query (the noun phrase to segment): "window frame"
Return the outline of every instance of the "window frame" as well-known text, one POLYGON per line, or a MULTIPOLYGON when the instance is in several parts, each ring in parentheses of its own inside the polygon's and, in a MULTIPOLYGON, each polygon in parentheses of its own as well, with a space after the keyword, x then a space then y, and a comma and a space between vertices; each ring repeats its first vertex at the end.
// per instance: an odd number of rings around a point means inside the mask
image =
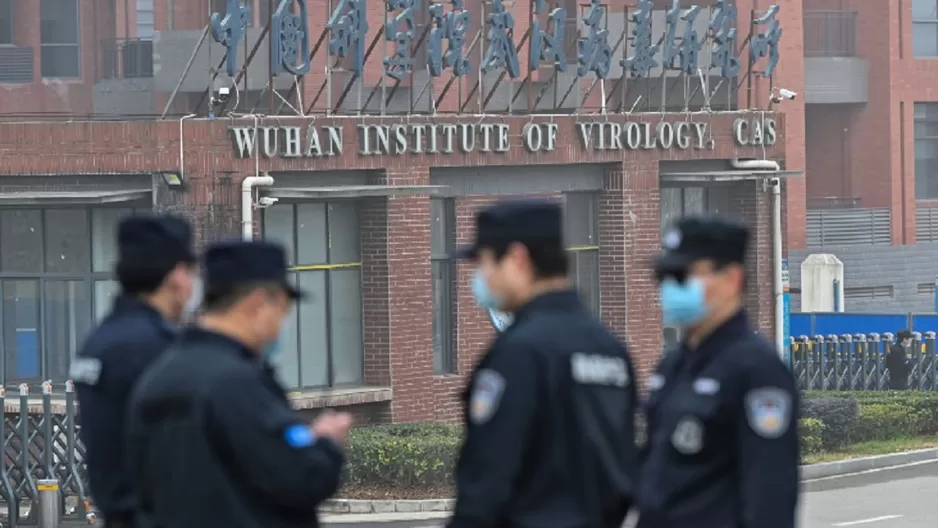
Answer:
MULTIPOLYGON (((288 255, 288 262, 295 262, 288 269, 288 273, 296 284, 300 284, 300 277, 303 272, 324 273, 324 299, 312 299, 312 302, 324 303, 326 343, 326 385, 308 385, 303 382, 302 369, 304 354, 302 342, 302 300, 290 316, 294 318, 293 323, 296 333, 296 366, 297 372, 296 385, 289 385, 287 390, 328 390, 338 388, 348 388, 364 386, 366 365, 365 366, 364 282, 362 258, 361 202, 355 199, 335 199, 333 200, 289 200, 278 203, 275 207, 290 206, 292 218, 291 225, 291 247, 286 249, 294 251, 292 255, 288 255), (330 262, 332 258, 331 243, 326 245, 325 263, 315 264, 304 264, 299 261, 299 244, 300 240, 298 214, 298 207, 303 205, 322 204, 325 209, 325 218, 324 225, 326 240, 330 240, 330 218, 329 206, 337 203, 353 205, 358 222, 357 234, 360 259, 356 262, 330 262), (333 340, 332 271, 355 269, 359 270, 358 278, 360 323, 360 335, 361 367, 357 374, 357 381, 336 384, 336 345, 333 340)), ((265 213, 261 218, 261 232, 263 238, 267 238, 267 218, 265 213)))
MULTIPOLYGON (((15 25, 14 18, 14 11, 13 9, 15 0, 0 0, 0 4, 5 3, 7 8, 6 18, 7 24, 8 22, 9 42, 0 41, 0 47, 9 46, 14 46, 14 29, 15 25)), ((1 17, 0 20, 4 20, 1 17)), ((0 9, 2 9, 1 5, 0 9)))
MULTIPOLYGON (((938 0, 927 0, 933 4, 933 10, 934 18, 926 18, 915 15, 915 8, 912 9, 912 40, 913 58, 918 59, 934 59, 938 58, 938 32, 936 32, 936 41, 934 44, 935 53, 928 55, 919 55, 915 49, 915 32, 917 27, 928 26, 938 26, 938 0)), ((913 7, 915 1, 913 0, 913 7)))
MULTIPOLYGON (((76 39, 76 43, 46 43, 43 38, 40 19, 40 58, 45 48, 56 48, 60 49, 69 48, 75 48, 77 52, 76 70, 73 75, 47 74, 46 65, 47 61, 41 61, 41 77, 44 79, 74 80, 83 78, 82 58, 81 17, 81 0, 68 0, 74 3, 75 9, 76 39)), ((40 0, 40 14, 42 11, 42 2, 54 0, 40 0)))
POLYGON ((564 216, 563 227, 567 256, 573 259, 574 265, 570 266, 570 272, 569 276, 572 286, 581 292, 582 288, 580 281, 580 255, 590 255, 592 260, 591 269, 591 276, 595 278, 592 284, 588 285, 590 291, 588 301, 584 303, 590 311, 598 316, 601 310, 601 294, 599 253, 601 243, 599 233, 599 193, 591 191, 572 191, 563 193, 563 202, 564 216), (572 235, 572 227, 578 224, 572 224, 570 219, 584 213, 570 211, 571 197, 587 199, 579 205, 586 205, 589 218, 589 231, 585 237, 595 243, 583 243, 571 241, 572 235))
MULTIPOLYGON (((934 156, 926 159, 934 160, 938 166, 938 135, 929 135, 919 136, 918 131, 918 125, 925 125, 934 124, 938 130, 938 102, 914 102, 913 107, 913 149, 921 142, 934 144, 934 156), (922 117, 917 111, 920 107, 922 111, 922 117), (933 115, 928 115, 931 108, 933 115)), ((927 180, 919 181, 918 166, 918 157, 913 150, 914 195, 916 201, 931 201, 938 200, 938 173, 929 174, 927 180), (920 195, 919 189, 921 184, 925 189, 925 196, 920 195), (927 193, 931 187, 935 190, 933 195, 927 193)))
MULTIPOLYGON (((114 281, 113 271, 94 271, 93 250, 95 243, 95 234, 93 220, 94 211, 100 209, 116 209, 129 211, 130 215, 135 215, 152 210, 144 202, 129 202, 95 206, 82 205, 53 207, 32 206, 28 207, 0 207, 0 212, 15 210, 31 210, 40 212, 39 228, 37 234, 39 250, 39 271, 8 271, 0 267, 0 321, 5 321, 6 286, 13 282, 35 282, 37 290, 37 347, 39 351, 39 376, 22 378, 9 376, 7 365, 7 354, 5 336, 0 339, 0 379, 5 384, 28 383, 37 383, 50 378, 49 368, 53 363, 51 353, 46 347, 50 332, 47 313, 49 304, 46 299, 46 293, 50 284, 63 283, 74 281, 82 285, 85 300, 82 309, 87 311, 89 324, 87 331, 93 329, 99 320, 97 316, 99 308, 95 285, 101 281, 114 281), (48 272, 46 237, 48 211, 61 211, 63 210, 81 210, 85 212, 85 219, 88 236, 85 241, 87 248, 83 271, 65 272, 48 272)), ((69 362, 73 359, 79 345, 76 344, 76 349, 68 350, 69 362)), ((0 251, 3 251, 3 238, 0 230, 0 251)), ((66 379, 52 379, 57 383, 66 379)), ((0 325, 0 332, 5 332, 5 328, 0 325)), ((116 232, 111 235, 116 238, 116 232)))
POLYGON ((456 211, 455 198, 450 197, 430 198, 431 236, 431 294, 433 302, 433 366, 435 375, 451 375, 458 374, 458 353, 456 345, 456 328, 458 321, 456 316, 457 282, 458 271, 456 262, 453 258, 453 251, 456 245, 456 211), (437 273, 441 274, 446 288, 442 294, 444 307, 436 305, 437 293, 437 273), (434 204, 440 207, 442 233, 435 229, 434 204), (440 320, 442 327, 438 333, 436 328, 441 309, 443 315, 440 320), (441 341, 436 339, 438 334, 442 336, 449 336, 441 341), (442 247, 433 242, 438 239, 443 241, 442 247))

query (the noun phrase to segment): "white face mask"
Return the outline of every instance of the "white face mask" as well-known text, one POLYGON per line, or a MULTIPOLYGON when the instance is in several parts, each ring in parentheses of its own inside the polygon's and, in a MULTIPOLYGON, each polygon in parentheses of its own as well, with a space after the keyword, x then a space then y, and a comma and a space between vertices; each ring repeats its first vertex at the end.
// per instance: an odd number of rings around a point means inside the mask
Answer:
POLYGON ((201 305, 203 300, 203 286, 201 278, 195 277, 192 281, 192 290, 189 298, 184 306, 182 316, 184 321, 188 320, 197 312, 201 305))

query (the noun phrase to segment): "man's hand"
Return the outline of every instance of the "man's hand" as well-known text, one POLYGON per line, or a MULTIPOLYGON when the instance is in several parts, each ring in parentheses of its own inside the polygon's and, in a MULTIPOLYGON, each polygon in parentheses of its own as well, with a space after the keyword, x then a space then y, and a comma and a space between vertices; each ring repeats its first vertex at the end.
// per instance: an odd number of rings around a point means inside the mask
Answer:
POLYGON ((329 410, 327 410, 315 419, 312 425, 312 429, 316 436, 329 438, 339 443, 344 443, 348 431, 352 425, 353 421, 352 416, 348 413, 343 412, 339 413, 329 410))

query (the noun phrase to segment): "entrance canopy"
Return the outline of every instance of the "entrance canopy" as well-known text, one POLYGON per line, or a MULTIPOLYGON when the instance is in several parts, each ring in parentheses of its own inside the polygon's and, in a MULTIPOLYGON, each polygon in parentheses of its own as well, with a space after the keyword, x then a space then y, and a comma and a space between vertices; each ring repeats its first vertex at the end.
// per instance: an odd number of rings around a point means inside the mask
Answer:
POLYGON ((695 184, 761 180, 768 178, 775 178, 784 179, 804 176, 803 171, 789 170, 772 171, 768 170, 716 170, 718 171, 683 172, 667 172, 663 171, 659 174, 662 183, 690 183, 695 184))
POLYGON ((99 205, 132 202, 145 199, 150 199, 152 192, 148 190, 101 190, 99 191, 28 192, 0 192, 0 207, 7 206, 40 206, 73 205, 99 205))
POLYGON ((357 186, 305 187, 282 188, 272 187, 263 189, 263 194, 269 197, 285 199, 329 199, 379 197, 413 195, 437 195, 447 188, 446 186, 422 185, 404 185, 396 186, 374 185, 361 185, 357 186))

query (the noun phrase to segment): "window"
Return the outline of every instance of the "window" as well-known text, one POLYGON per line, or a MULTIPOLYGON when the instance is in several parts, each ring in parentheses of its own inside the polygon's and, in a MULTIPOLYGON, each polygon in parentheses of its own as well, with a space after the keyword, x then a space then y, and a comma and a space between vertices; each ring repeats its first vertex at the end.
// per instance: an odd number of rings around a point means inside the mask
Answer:
POLYGON ((55 209, 0 209, 0 322, 3 383, 32 382, 48 379, 58 382, 66 380, 70 361, 93 324, 108 312, 120 288, 112 278, 112 270, 116 255, 116 230, 119 219, 135 213, 132 209, 106 208, 59 208, 55 209))
POLYGON ((938 58, 938 0, 913 0, 912 5, 913 31, 913 56, 917 58, 938 58))
POLYGON ((915 163, 915 187, 916 199, 922 200, 929 199, 938 199, 938 103, 914 103, 914 141, 915 163))
POLYGON ((307 203, 275 205, 264 210, 264 237, 285 245, 293 281, 312 295, 297 305, 282 330, 281 341, 283 352, 279 357, 277 369, 281 382, 289 388, 317 388, 360 384, 363 380, 363 340, 360 231, 357 206, 351 200, 328 203, 307 203))
POLYGON ((456 277, 456 269, 455 262, 449 258, 455 248, 455 200, 448 198, 443 199, 431 199, 431 261, 433 308, 433 355, 434 373, 439 374, 456 374, 454 311, 454 285, 456 277))
POLYGON ((673 226, 677 220, 686 215, 701 214, 732 214, 731 187, 726 185, 715 185, 706 187, 663 187, 660 191, 660 207, 661 231, 662 235, 673 226))
POLYGON ((43 78, 79 78, 81 74, 81 67, 79 23, 79 0, 40 0, 41 73, 43 78))
POLYGON ((564 215, 564 238, 570 258, 570 280, 579 292, 585 305, 595 313, 599 313, 600 304, 599 281, 598 201, 598 195, 594 193, 579 192, 565 194, 564 215))
POLYGON ((13 21, 12 0, 0 0, 0 45, 9 45, 13 44, 13 21))

